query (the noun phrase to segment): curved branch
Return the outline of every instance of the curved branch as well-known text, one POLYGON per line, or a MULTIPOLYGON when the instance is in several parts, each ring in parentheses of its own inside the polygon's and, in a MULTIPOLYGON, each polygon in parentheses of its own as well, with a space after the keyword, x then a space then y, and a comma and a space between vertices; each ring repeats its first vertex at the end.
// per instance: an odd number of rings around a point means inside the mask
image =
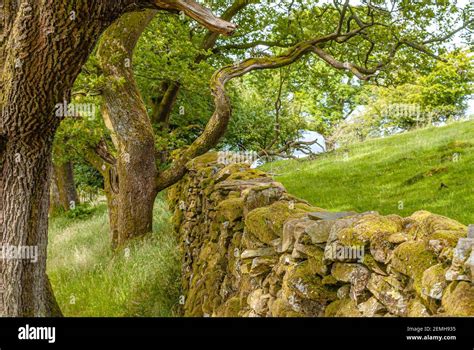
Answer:
POLYGON ((330 42, 343 43, 358 35, 363 34, 365 29, 378 24, 374 22, 370 23, 360 23, 358 28, 342 33, 335 32, 325 36, 299 43, 288 50, 286 54, 278 56, 251 58, 230 66, 223 67, 214 74, 211 80, 211 90, 214 97, 215 110, 202 134, 172 162, 171 167, 160 173, 156 180, 156 186, 159 191, 177 182, 187 172, 186 163, 216 146, 220 139, 224 134, 231 116, 231 110, 230 101, 225 89, 225 84, 231 79, 242 76, 254 70, 273 69, 289 65, 295 62, 308 53, 313 52, 334 68, 347 70, 351 72, 361 80, 367 80, 376 75, 378 71, 391 62, 399 48, 405 45, 423 52, 428 53, 420 48, 421 45, 399 40, 390 51, 387 59, 378 63, 373 68, 362 67, 350 62, 340 62, 333 56, 322 49, 323 44, 330 42))
POLYGON ((186 163, 196 157, 205 153, 217 144, 225 132, 231 116, 231 110, 230 101, 225 88, 226 83, 231 79, 242 76, 254 70, 271 69, 282 67, 291 64, 313 50, 317 44, 337 38, 337 33, 327 36, 299 43, 289 50, 286 54, 278 56, 257 58, 251 58, 230 66, 223 67, 214 74, 211 80, 211 91, 214 98, 215 110, 212 116, 208 122, 202 134, 186 149, 181 154, 176 160, 174 160, 169 168, 158 175, 156 182, 157 191, 164 189, 178 181, 186 172, 186 163))
POLYGON ((234 44, 224 45, 217 47, 213 49, 213 53, 217 53, 225 50, 238 49, 246 49, 253 48, 260 45, 270 47, 277 47, 286 48, 296 45, 293 43, 287 44, 279 42, 270 41, 262 40, 257 40, 255 41, 246 43, 234 44))
POLYGON ((237 29, 236 25, 220 18, 216 16, 208 9, 191 0, 153 0, 154 5, 160 8, 168 10, 174 10, 181 11, 185 14, 212 31, 226 35, 230 35, 237 29))
MULTIPOLYGON (((174 105, 177 99, 178 94, 181 88, 181 84, 175 80, 168 85, 165 92, 157 104, 156 111, 153 115, 152 120, 155 123, 161 123, 162 129, 166 129, 174 105)), ((224 20, 229 21, 250 3, 248 0, 235 0, 235 2, 228 8, 224 12, 221 17, 224 20)), ((208 50, 214 47, 220 33, 208 30, 203 39, 200 46, 202 50, 208 50)), ((194 62, 196 65, 206 58, 206 54, 202 53, 195 57, 194 62)))

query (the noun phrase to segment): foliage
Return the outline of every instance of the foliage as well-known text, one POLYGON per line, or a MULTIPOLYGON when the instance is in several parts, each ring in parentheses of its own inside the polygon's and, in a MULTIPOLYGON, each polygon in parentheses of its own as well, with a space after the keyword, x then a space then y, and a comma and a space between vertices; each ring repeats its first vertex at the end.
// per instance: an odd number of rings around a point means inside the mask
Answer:
POLYGON ((95 209, 95 207, 93 207, 88 204, 80 204, 69 210, 65 213, 65 217, 70 218, 68 219, 84 220, 88 218, 94 213, 95 209))
POLYGON ((237 150, 259 151, 268 149, 274 140, 276 140, 275 146, 281 147, 285 142, 299 138, 301 131, 307 129, 308 125, 301 110, 301 104, 297 102, 297 90, 283 80, 281 95, 278 94, 281 79, 288 79, 293 71, 289 69, 277 71, 261 71, 237 81, 232 85, 231 96, 233 103, 233 115, 225 137, 221 143, 221 147, 225 147, 237 150), (281 103, 277 111, 277 102, 281 103))
POLYGON ((372 137, 376 137, 413 129, 413 128, 440 124, 452 120, 462 119, 466 115, 467 102, 474 92, 474 61, 472 53, 468 51, 458 51, 445 55, 445 61, 437 61, 432 70, 425 74, 414 74, 411 82, 389 87, 375 86, 367 86, 360 95, 361 104, 365 104, 364 111, 344 125, 343 124, 339 143, 372 137))
POLYGON ((88 193, 98 193, 98 190, 103 188, 104 184, 104 180, 100 173, 94 168, 86 162, 82 161, 78 161, 74 163, 74 177, 76 185, 79 191, 82 191, 88 193))

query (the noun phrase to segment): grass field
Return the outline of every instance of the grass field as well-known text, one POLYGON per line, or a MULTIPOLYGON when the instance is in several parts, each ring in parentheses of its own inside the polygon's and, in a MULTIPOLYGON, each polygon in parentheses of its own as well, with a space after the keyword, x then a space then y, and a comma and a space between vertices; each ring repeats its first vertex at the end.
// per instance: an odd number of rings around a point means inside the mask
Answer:
POLYGON ((284 184, 290 193, 306 200, 317 206, 331 210, 354 210, 360 212, 370 210, 376 210, 383 214, 395 213, 406 217, 416 210, 424 209, 456 219, 465 224, 474 223, 474 121, 452 123, 448 126, 423 129, 384 138, 371 140, 329 153, 320 155, 316 160, 296 160, 280 161, 264 165, 262 169, 274 173, 276 179, 284 184))
POLYGON ((178 310, 180 277, 180 265, 176 239, 173 234, 169 220, 170 214, 163 199, 156 199, 154 215, 154 233, 145 239, 132 242, 127 248, 113 254, 109 246, 107 209, 105 204, 100 204, 88 218, 73 219, 63 215, 50 219, 48 271, 56 298, 65 316, 174 316, 178 310))

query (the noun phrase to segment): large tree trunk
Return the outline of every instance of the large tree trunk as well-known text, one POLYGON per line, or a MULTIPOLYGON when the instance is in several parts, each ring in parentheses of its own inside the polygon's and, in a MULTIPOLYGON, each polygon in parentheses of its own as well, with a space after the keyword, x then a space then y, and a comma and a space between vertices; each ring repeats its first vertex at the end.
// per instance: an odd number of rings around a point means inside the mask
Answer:
POLYGON ((115 166, 108 166, 106 171, 104 171, 104 191, 106 196, 108 209, 109 223, 109 238, 111 243, 112 249, 116 249, 118 247, 119 237, 119 217, 120 213, 119 208, 119 199, 118 192, 119 194, 118 183, 118 178, 115 166))
MULTIPOLYGON (((131 62, 134 48, 139 37, 157 11, 148 11, 143 13, 127 14, 120 19, 106 31, 99 46, 98 55, 103 71, 107 78, 107 84, 103 92, 105 107, 103 114, 104 119, 111 132, 114 143, 119 155, 114 168, 119 191, 114 192, 110 185, 106 192, 109 206, 112 247, 122 246, 131 238, 140 236, 152 231, 153 206, 158 190, 156 179, 158 174, 156 164, 154 138, 152 122, 160 125, 162 130, 168 129, 170 115, 177 98, 180 87, 179 83, 173 82, 164 87, 164 93, 159 104, 155 104, 150 120, 135 81, 131 62), (126 80, 126 84, 119 83, 126 80)), ((246 6, 246 2, 235 2, 223 15, 223 19, 229 20, 240 10, 246 6)), ((204 50, 214 46, 218 33, 208 32, 202 43, 204 50)), ((200 62, 205 56, 198 56, 195 61, 200 62)))
POLYGON ((51 144, 48 139, 51 135, 44 134, 31 137, 18 139, 7 143, 7 147, 2 156, 2 187, 0 203, 2 204, 0 221, 2 225, 2 245, 16 246, 27 246, 37 250, 37 262, 15 259, 2 261, 3 293, 3 306, 0 314, 13 316, 20 315, 27 316, 48 315, 46 307, 49 303, 47 298, 46 261, 48 203, 51 144))
POLYGON ((0 236, 3 246, 27 246, 37 250, 37 261, 22 259, 3 260, 0 264, 1 275, 0 284, 3 288, 0 300, 0 316, 46 316, 56 314, 51 306, 55 304, 46 274, 47 239, 49 194, 52 141, 60 120, 54 113, 56 104, 69 100, 70 90, 76 77, 100 34, 114 18, 113 11, 105 16, 103 22, 89 22, 92 15, 106 14, 102 5, 91 6, 89 2, 73 2, 78 16, 73 22, 70 18, 70 11, 64 2, 49 0, 36 1, 21 1, 21 5, 9 7, 9 12, 1 13, 2 18, 9 17, 13 24, 7 40, 3 40, 1 50, 5 59, 2 74, 0 103, 2 110, 0 162, 1 166, 0 189, 0 236))
POLYGON ((104 104, 103 115, 106 125, 110 128, 118 154, 113 176, 118 176, 113 182, 118 182, 118 189, 110 188, 108 198, 109 210, 115 211, 114 216, 110 218, 116 220, 116 225, 111 222, 112 242, 113 247, 124 245, 130 238, 141 236, 152 231, 153 206, 157 194, 155 186, 157 171, 155 161, 155 149, 153 129, 144 104, 134 79, 131 62, 135 45, 141 33, 157 12, 152 10, 140 13, 132 13, 124 15, 105 32, 98 50, 98 56, 104 73, 108 81, 103 91, 104 104), (119 84, 123 79, 127 84, 119 84))

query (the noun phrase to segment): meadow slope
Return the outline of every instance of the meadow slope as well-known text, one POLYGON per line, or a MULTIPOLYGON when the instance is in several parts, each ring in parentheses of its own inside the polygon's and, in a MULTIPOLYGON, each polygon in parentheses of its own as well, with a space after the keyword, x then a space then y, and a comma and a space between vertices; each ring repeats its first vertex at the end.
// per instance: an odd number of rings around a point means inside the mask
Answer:
POLYGON ((474 194, 473 190, 474 176, 474 121, 455 122, 447 126, 427 128, 383 138, 374 139, 326 154, 319 155, 316 160, 290 160, 274 162, 264 165, 262 169, 271 172, 277 180, 283 183, 290 193, 306 200, 317 206, 332 210, 354 210, 360 212, 371 210, 376 210, 383 214, 393 213, 406 216, 418 210, 423 209, 453 218, 465 224, 474 223, 474 194))

